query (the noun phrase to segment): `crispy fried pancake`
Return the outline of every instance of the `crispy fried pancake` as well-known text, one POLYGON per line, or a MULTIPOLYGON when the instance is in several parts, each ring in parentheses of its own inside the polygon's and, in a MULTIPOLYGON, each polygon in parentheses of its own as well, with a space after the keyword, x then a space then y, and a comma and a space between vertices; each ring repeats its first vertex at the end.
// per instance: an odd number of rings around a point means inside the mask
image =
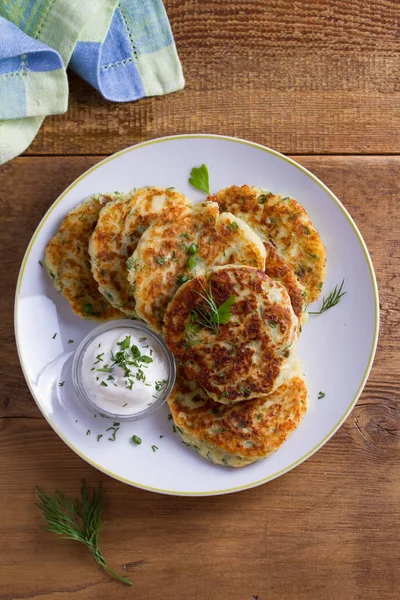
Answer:
POLYGON ((98 290, 97 284, 92 275, 88 246, 89 240, 97 221, 100 211, 104 205, 114 199, 115 195, 95 195, 80 204, 65 217, 56 235, 47 246, 45 254, 44 265, 49 276, 56 289, 68 300, 74 313, 81 317, 101 321, 124 317, 122 313, 111 305, 98 290))
POLYGON ((134 287, 137 315, 144 320, 156 331, 161 332, 165 312, 168 304, 181 284, 215 265, 233 264, 246 265, 265 270, 265 250, 261 241, 245 222, 229 213, 220 214, 216 203, 207 202, 195 205, 191 208, 186 208, 177 219, 166 222, 163 218, 157 219, 143 235, 136 249, 128 263, 130 284, 134 287))
POLYGON ((214 402, 195 383, 187 381, 183 374, 179 370, 176 383, 168 402, 175 426, 185 443, 213 463, 226 466, 241 467, 266 457, 276 451, 298 426, 307 409, 307 389, 299 363, 296 373, 267 398, 250 400, 229 406, 214 402))
POLYGON ((240 187, 234 186, 225 189, 209 197, 210 201, 218 202, 221 211, 228 211, 245 220, 269 247, 267 250, 266 273, 275 278, 286 287, 291 297, 294 310, 300 317, 300 308, 303 302, 301 295, 304 287, 306 303, 310 303, 318 299, 325 276, 326 264, 326 250, 317 231, 312 224, 304 208, 291 197, 284 197, 267 192, 258 188, 245 185, 240 187), (276 274, 276 263, 281 258, 281 274, 276 274), (290 271, 285 268, 285 263, 289 267, 290 271), (273 264, 270 271, 269 264, 273 264))
POLYGON ((202 387, 213 400, 226 404, 230 404, 248 399, 266 396, 280 386, 291 373, 295 356, 298 320, 292 309, 289 297, 285 289, 275 282, 262 271, 249 267, 230 265, 215 268, 183 285, 177 292, 169 305, 165 316, 163 333, 170 350, 181 363, 187 377, 202 387), (216 325, 215 308, 222 307, 229 298, 233 301, 230 313, 224 324, 216 325), (214 302, 214 310, 210 310, 209 301, 214 302))
POLYGON ((93 276, 98 283, 100 292, 106 297, 109 302, 129 316, 136 317, 135 300, 127 278, 128 273, 126 262, 136 247, 143 233, 156 218, 160 218, 165 223, 175 220, 186 207, 192 204, 190 200, 173 188, 167 189, 162 189, 155 187, 145 187, 133 191, 113 203, 104 207, 100 214, 97 225, 90 240, 89 251, 91 258, 93 276))

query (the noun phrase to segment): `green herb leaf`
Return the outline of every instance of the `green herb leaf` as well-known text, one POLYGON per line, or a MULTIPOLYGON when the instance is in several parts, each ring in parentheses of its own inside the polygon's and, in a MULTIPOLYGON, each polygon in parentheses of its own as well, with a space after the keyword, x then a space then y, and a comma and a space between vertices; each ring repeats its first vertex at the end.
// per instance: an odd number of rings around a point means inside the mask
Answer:
POLYGON ((181 285, 181 284, 185 283, 189 280, 189 276, 185 273, 184 273, 176 279, 177 283, 181 285))
POLYGON ((57 335, 57 333, 55 333, 52 337, 52 339, 55 339, 57 335))
POLYGON ((132 345, 131 350, 131 352, 134 358, 139 358, 141 355, 141 353, 139 349, 136 345, 132 345))
POLYGON ((93 314, 93 307, 91 303, 87 303, 84 307, 83 313, 84 311, 84 316, 87 317, 93 314))
POLYGON ((74 343, 74 340, 70 339, 68 340, 68 344, 74 343))
POLYGON ((199 250, 199 246, 195 243, 191 243, 189 247, 187 248, 187 252, 191 255, 195 255, 199 250))
POLYGON ((191 176, 189 179, 189 183, 194 187, 207 194, 210 194, 209 181, 209 176, 207 166, 204 164, 202 164, 201 167, 194 167, 191 171, 191 176))
POLYGON ((321 399, 325 397, 325 393, 321 391, 320 391, 318 395, 318 399, 321 399))
POLYGON ((135 444, 140 445, 142 443, 142 439, 136 435, 133 435, 131 439, 132 439, 132 440, 135 444))
POLYGON ((121 350, 125 350, 129 348, 131 339, 131 336, 129 335, 121 342, 117 342, 117 345, 119 345, 121 350))
POLYGON ((322 305, 319 311, 309 311, 309 315, 318 315, 323 313, 330 309, 338 304, 346 293, 346 291, 342 291, 345 280, 343 279, 339 287, 335 286, 334 290, 325 298, 323 298, 322 305))
POLYGON ((157 259, 157 263, 161 265, 163 265, 165 262, 165 257, 159 256, 157 259))
POLYGON ((105 368, 96 369, 97 372, 99 372, 112 373, 112 368, 110 367, 103 367, 105 368))
POLYGON ((151 447, 154 453, 155 452, 160 449, 155 445, 151 445, 153 446, 151 447))
POLYGON ((96 440, 97 438, 97 441, 98 443, 103 436, 103 434, 98 434, 96 440))
POLYGON ((187 262, 187 267, 190 269, 188 270, 193 270, 196 266, 196 259, 192 256, 190 256, 187 262))
POLYGON ((63 381, 58 384, 60 387, 64 386, 65 381, 63 381))
POLYGON ((228 323, 229 319, 230 319, 231 315, 232 308, 236 298, 233 294, 219 307, 217 311, 218 313, 218 320, 219 324, 224 324, 228 323))
POLYGON ((152 363, 153 361, 153 360, 150 356, 144 355, 143 355, 138 359, 140 362, 147 363, 152 363))
POLYGON ((119 581, 130 586, 133 585, 131 581, 119 575, 108 566, 99 547, 99 533, 102 525, 101 520, 103 504, 99 487, 91 493, 87 491, 84 480, 81 487, 81 499, 70 500, 58 490, 51 496, 36 486, 38 499, 37 506, 42 512, 47 523, 46 530, 76 541, 83 544, 87 547, 98 564, 113 577, 119 581))
POLYGON ((41 267, 43 268, 43 263, 40 259, 38 262, 41 267))

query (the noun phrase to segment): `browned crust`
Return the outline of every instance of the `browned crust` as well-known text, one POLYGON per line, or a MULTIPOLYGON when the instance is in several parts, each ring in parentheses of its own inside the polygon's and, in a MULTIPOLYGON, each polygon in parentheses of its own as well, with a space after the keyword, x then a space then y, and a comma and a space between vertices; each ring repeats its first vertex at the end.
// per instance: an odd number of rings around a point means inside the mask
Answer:
POLYGON ((58 291, 68 300, 74 313, 81 317, 99 321, 121 318, 123 314, 112 306, 98 290, 98 286, 92 275, 88 246, 89 240, 97 221, 100 209, 113 198, 109 196, 100 196, 91 199, 81 204, 68 214, 63 221, 56 235, 47 245, 44 264, 50 279, 58 291))
POLYGON ((169 407, 176 427, 185 434, 191 437, 194 445, 200 441, 207 444, 211 451, 215 448, 249 462, 261 459, 276 451, 298 426, 307 409, 307 389, 304 379, 298 376, 293 377, 282 385, 266 399, 255 399, 229 406, 214 402, 198 388, 196 394, 192 395, 195 404, 186 402, 185 398, 193 388, 181 373, 178 373, 177 383, 168 401, 169 407))
POLYGON ((171 351, 182 363, 186 376, 197 383, 221 402, 232 403, 248 398, 269 394, 274 389, 284 361, 288 354, 297 322, 292 312, 287 294, 281 289, 282 303, 275 303, 270 300, 269 293, 276 285, 266 274, 251 267, 226 266, 210 272, 207 276, 201 276, 185 284, 176 294, 167 311, 164 322, 164 336, 171 351), (202 309, 204 302, 200 295, 210 287, 217 306, 221 306, 231 295, 236 297, 228 323, 220 325, 218 334, 202 326, 192 334, 190 326, 191 316, 196 307, 202 309), (273 341, 273 332, 279 334, 278 343, 273 341))
MULTIPOLYGON (((262 238, 264 242, 272 241, 281 256, 302 286, 305 287, 307 303, 317 300, 320 294, 326 271, 326 250, 317 231, 312 224, 304 208, 292 197, 283 198, 268 192, 264 192, 254 187, 245 185, 240 187, 232 186, 207 198, 218 203, 222 211, 229 211, 247 221, 262 238)), ((292 290, 294 284, 287 276, 285 280, 292 290)), ((294 298, 295 306, 299 302, 295 293, 294 298)))

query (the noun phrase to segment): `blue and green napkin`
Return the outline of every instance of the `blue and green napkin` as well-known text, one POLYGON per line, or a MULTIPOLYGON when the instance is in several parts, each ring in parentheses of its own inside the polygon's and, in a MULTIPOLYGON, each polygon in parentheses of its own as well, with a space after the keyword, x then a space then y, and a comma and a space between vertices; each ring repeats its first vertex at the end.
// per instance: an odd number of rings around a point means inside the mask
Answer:
POLYGON ((184 88, 184 78, 167 16, 161 0, 57 0, 0 0, 0 165, 24 151, 33 140, 45 116, 66 112, 68 103, 68 84, 66 72, 67 65, 99 91, 106 99, 117 102, 124 102, 175 91, 184 88))

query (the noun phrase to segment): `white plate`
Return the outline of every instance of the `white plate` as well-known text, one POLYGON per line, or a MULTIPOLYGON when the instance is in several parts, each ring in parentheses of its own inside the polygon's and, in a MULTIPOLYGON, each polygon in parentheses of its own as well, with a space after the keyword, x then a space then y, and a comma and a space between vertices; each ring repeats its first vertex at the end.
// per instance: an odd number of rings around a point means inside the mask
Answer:
POLYGON ((373 268, 365 243, 348 213, 331 191, 306 169, 275 151, 247 141, 211 135, 190 135, 158 139, 133 146, 110 157, 91 168, 67 188, 49 209, 36 230, 23 260, 17 287, 15 311, 15 330, 20 361, 31 392, 44 416, 61 438, 79 455, 98 469, 131 485, 163 493, 179 495, 213 495, 242 490, 268 481, 290 470, 317 451, 333 434, 347 417, 363 389, 373 362, 378 336, 378 292, 373 268), (329 293, 345 277, 346 294, 338 306, 319 316, 311 316, 300 337, 299 351, 310 390, 310 407, 299 428, 275 454, 262 461, 240 469, 226 468, 212 465, 184 446, 178 435, 173 433, 166 406, 149 418, 132 424, 122 423, 115 442, 108 441, 105 431, 111 422, 100 417, 95 418, 81 406, 74 394, 70 380, 71 355, 80 341, 93 326, 91 322, 81 320, 72 313, 66 300, 55 291, 38 261, 43 259, 46 244, 55 233, 66 214, 90 194, 150 185, 165 187, 175 186, 194 200, 204 199, 204 195, 187 184, 191 168, 204 162, 209 167, 211 192, 232 185, 248 184, 270 189, 276 193, 294 196, 306 209, 327 247, 328 269, 322 295, 329 293), (130 440, 133 433, 143 439, 142 446, 135 446, 130 440), (326 393, 323 399, 317 400, 319 391, 326 393), (105 435, 97 442, 97 434, 105 435), (154 453, 152 445, 159 447, 154 453))

